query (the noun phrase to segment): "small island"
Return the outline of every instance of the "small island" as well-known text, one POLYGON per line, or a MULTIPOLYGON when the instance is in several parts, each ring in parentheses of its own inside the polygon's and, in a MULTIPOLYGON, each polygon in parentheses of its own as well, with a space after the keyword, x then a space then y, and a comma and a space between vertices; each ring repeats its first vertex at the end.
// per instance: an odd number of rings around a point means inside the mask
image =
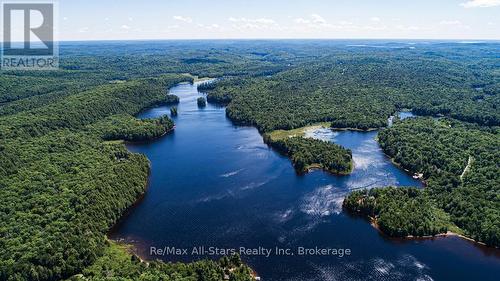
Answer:
POLYGON ((281 153, 289 156, 292 161, 294 167, 298 173, 306 173, 311 170, 318 169, 322 169, 331 173, 339 175, 346 175, 351 173, 353 169, 352 152, 336 144, 326 141, 309 138, 305 138, 305 132, 312 129, 324 127, 326 123, 290 130, 279 130, 264 134, 264 142, 269 145, 281 153))
POLYGON ((175 95, 167 94, 165 99, 162 104, 158 104, 161 105, 172 105, 179 104, 179 97, 175 95))
POLYGON ((178 115, 177 108, 178 107, 173 106, 175 107, 171 107, 170 110, 171 116, 173 117, 178 115))
POLYGON ((207 103, 205 98, 203 97, 199 97, 197 100, 197 104, 199 108, 202 108, 206 107, 207 103))

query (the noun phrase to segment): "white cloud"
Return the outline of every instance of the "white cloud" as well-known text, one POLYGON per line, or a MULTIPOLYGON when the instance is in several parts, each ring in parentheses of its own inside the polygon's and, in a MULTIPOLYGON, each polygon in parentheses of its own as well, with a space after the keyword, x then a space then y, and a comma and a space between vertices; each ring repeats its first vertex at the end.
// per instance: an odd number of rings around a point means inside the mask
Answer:
POLYGON ((364 26, 360 27, 365 30, 377 31, 384 30, 388 29, 388 27, 384 25, 378 26, 380 25, 375 26, 369 25, 364 26))
POLYGON ((198 27, 203 28, 209 30, 220 29, 220 25, 216 24, 204 25, 206 24, 197 24, 198 27))
POLYGON ((252 19, 242 18, 238 18, 230 17, 228 20, 232 22, 239 22, 248 23, 267 24, 275 24, 276 22, 272 19, 262 18, 252 19))
POLYGON ((462 23, 458 20, 444 20, 439 23, 442 25, 461 25, 462 23))
POLYGON ((121 29, 128 30, 130 29, 130 26, 126 25, 122 25, 121 28, 121 29))
POLYGON ((489 7, 500 6, 500 0, 470 0, 470 1, 460 4, 462 6, 466 8, 484 8, 489 7))
POLYGON ((301 18, 298 18, 294 20, 296 21, 294 22, 301 24, 308 24, 312 21, 301 18))
POLYGON ((313 23, 320 24, 326 24, 326 20, 321 16, 317 14, 313 14, 311 15, 312 21, 313 23))
POLYGON ((340 25, 345 26, 352 26, 353 24, 352 22, 348 21, 342 21, 338 22, 340 25))
POLYGON ((180 26, 176 24, 177 25, 173 25, 167 26, 167 29, 176 29, 180 28, 180 26))
POLYGON ((445 27, 452 28, 468 29, 468 30, 472 29, 469 25, 463 24, 461 21, 457 20, 444 20, 439 23, 440 25, 445 27))
POLYGON ((417 26, 411 25, 412 26, 400 25, 396 25, 396 29, 406 31, 417 31, 421 30, 421 28, 417 26))
POLYGON ((79 29, 78 32, 81 33, 85 33, 89 32, 89 27, 83 27, 79 29))
POLYGON ((321 16, 317 14, 311 14, 309 18, 306 19, 302 18, 296 18, 294 21, 295 23, 306 26, 306 27, 314 29, 331 28, 336 28, 338 27, 328 23, 327 22, 322 16, 321 16))
POLYGON ((267 18, 254 18, 256 19, 240 18, 231 17, 227 20, 233 23, 232 27, 237 30, 247 29, 270 30, 280 30, 281 28, 277 23, 275 20, 267 18))
POLYGON ((374 23, 371 25, 358 25, 353 22, 344 20, 333 23, 330 23, 321 16, 317 14, 313 14, 308 18, 297 18, 293 21, 299 25, 298 30, 306 32, 310 32, 310 30, 313 30, 325 32, 330 31, 351 30, 385 30, 389 28, 385 25, 381 25, 379 22, 382 20, 376 16, 369 19, 374 23))
POLYGON ((185 22, 187 23, 191 23, 193 22, 192 18, 188 17, 178 16, 173 16, 173 19, 179 21, 185 22))

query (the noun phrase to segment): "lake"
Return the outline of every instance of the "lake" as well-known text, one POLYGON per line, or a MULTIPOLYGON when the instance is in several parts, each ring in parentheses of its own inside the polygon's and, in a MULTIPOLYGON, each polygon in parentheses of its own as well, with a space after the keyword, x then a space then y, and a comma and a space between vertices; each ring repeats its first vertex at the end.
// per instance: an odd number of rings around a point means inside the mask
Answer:
MULTIPOLYGON (((355 189, 377 187, 389 185, 422 187, 421 183, 393 164, 383 153, 375 140, 377 132, 334 131, 323 129, 307 132, 308 136, 331 141, 353 150, 355 168, 350 176, 336 176, 320 171, 314 171, 305 175, 297 175, 288 158, 278 154, 263 143, 262 137, 255 128, 234 126, 226 117, 224 108, 212 105, 199 109, 195 100, 203 94, 197 92, 196 84, 180 84, 169 92, 180 97, 178 116, 174 117, 176 128, 173 133, 152 142, 127 145, 131 151, 144 154, 150 159, 152 166, 149 186, 146 195, 123 219, 110 234, 111 239, 126 242, 135 246, 137 254, 146 259, 162 259, 166 261, 192 261, 206 257, 215 258, 211 253, 191 254, 193 247, 203 246, 221 249, 258 248, 273 249, 290 249, 295 255, 272 254, 268 257, 255 253, 241 256, 264 280, 493 280, 500 275, 500 254, 498 250, 484 247, 456 237, 413 240, 390 239, 381 234, 364 219, 350 216, 342 211, 342 201, 346 194, 355 189), (298 247, 350 250, 350 255, 297 255, 298 247), (151 248, 173 247, 190 249, 187 255, 151 255, 151 248)), ((142 112, 138 118, 152 118, 171 113, 168 107, 159 107, 142 112)))

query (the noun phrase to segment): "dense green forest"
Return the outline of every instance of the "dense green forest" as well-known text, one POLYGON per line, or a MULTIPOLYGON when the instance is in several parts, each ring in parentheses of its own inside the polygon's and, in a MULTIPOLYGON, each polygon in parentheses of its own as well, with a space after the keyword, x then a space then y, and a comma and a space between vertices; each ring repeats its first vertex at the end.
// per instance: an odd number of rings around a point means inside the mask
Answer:
POLYGON ((166 116, 163 116, 157 119, 151 119, 139 120, 130 115, 115 115, 96 123, 93 127, 104 140, 114 140, 137 141, 142 141, 151 140, 159 137, 172 130, 174 126, 174 124, 171 119, 166 116))
POLYGON ((182 81, 190 81, 191 77, 176 75, 166 75, 157 78, 141 79, 123 83, 102 85, 58 100, 50 104, 0 118, 0 195, 2 202, 0 210, 0 280, 58 280, 80 272, 99 257, 106 248, 105 233, 144 190, 148 174, 148 161, 144 156, 132 154, 120 142, 105 142, 113 139, 141 140, 159 136, 172 128, 172 122, 167 118, 139 121, 132 117, 142 109, 163 101, 166 95, 166 89, 182 81))
POLYGON ((235 78, 223 79, 202 87, 203 91, 209 91, 208 100, 228 104, 227 115, 238 124, 256 125, 261 131, 298 128, 311 123, 329 121, 333 127, 365 129, 385 127, 389 116, 400 109, 410 109, 416 113, 424 115, 442 115, 487 126, 500 126, 500 115, 498 86, 500 82, 498 71, 499 63, 486 55, 476 62, 466 57, 466 53, 457 55, 461 60, 455 57, 439 56, 415 56, 412 52, 404 53, 398 51, 391 53, 382 51, 374 55, 363 53, 328 55, 318 61, 314 60, 272 76, 256 77, 247 79, 235 78), (486 89, 476 85, 488 85, 486 89))
POLYGON ((264 141, 272 147, 291 158, 293 165, 297 172, 302 173, 308 172, 311 169, 320 168, 335 174, 339 174, 343 175, 351 173, 353 168, 352 157, 352 152, 340 146, 330 142, 309 138, 300 137, 300 136, 280 138, 273 138, 272 134, 264 134, 264 141))
POLYGON ((366 191, 355 191, 348 196, 343 204, 344 208, 353 212, 370 216, 381 230, 391 236, 404 237, 411 235, 419 236, 434 235, 441 233, 446 233, 450 228, 449 216, 442 210, 434 206, 428 196, 416 188, 401 188, 390 187, 382 189, 373 189, 366 191))
POLYGON ((204 97, 200 97, 197 99, 197 103, 198 107, 202 108, 205 107, 206 107, 206 99, 204 97))
POLYGON ((347 198, 345 205, 352 210, 360 210, 364 213, 379 216, 389 234, 400 236, 410 234, 417 235, 432 234, 443 225, 440 221, 425 222, 427 231, 422 232, 406 222, 418 220, 422 213, 438 208, 449 214, 451 222, 460 227, 467 236, 490 245, 500 246, 500 175, 499 171, 500 149, 500 140, 498 128, 487 128, 448 119, 414 118, 396 122, 393 127, 382 130, 378 136, 380 145, 386 153, 405 168, 413 172, 422 173, 427 185, 426 189, 412 191, 414 200, 418 200, 420 207, 412 215, 406 204, 398 204, 403 196, 394 190, 382 191, 374 191, 364 195, 360 192, 354 193, 347 198))
POLYGON ((178 263, 166 263, 155 261, 146 263, 141 261, 136 257, 128 254, 128 249, 123 246, 112 243, 106 249, 103 255, 96 260, 93 264, 84 270, 82 274, 75 276, 68 281, 98 280, 123 281, 163 281, 186 280, 195 280, 218 281, 222 280, 241 281, 248 281, 253 280, 251 270, 243 264, 239 256, 224 257, 217 261, 204 260, 188 264, 178 263))
MULTIPOLYGON (((179 265, 156 263, 149 269, 122 252, 118 255, 105 237, 108 230, 144 191, 149 169, 145 156, 129 153, 121 140, 136 141, 159 137, 173 128, 173 122, 166 117, 153 120, 137 120, 133 115, 150 106, 179 103, 177 97, 167 95, 166 89, 177 83, 194 81, 187 73, 203 77, 218 77, 217 82, 204 84, 199 89, 208 92, 207 101, 227 104, 227 114, 236 124, 251 124, 266 132, 278 129, 293 129, 317 122, 330 122, 334 127, 367 129, 385 127, 388 117, 400 109, 410 109, 421 115, 441 115, 463 121, 410 120, 398 123, 380 133, 380 142, 385 151, 408 169, 423 173, 429 186, 427 190, 400 194, 394 190, 378 196, 388 203, 395 195, 404 196, 406 205, 420 215, 439 214, 435 220, 421 219, 422 233, 433 233, 447 216, 469 236, 492 245, 499 245, 498 139, 500 84, 498 44, 490 43, 468 45, 452 43, 419 44, 415 49, 388 43, 386 48, 354 48, 344 41, 220 41, 110 42, 62 42, 60 70, 31 72, 1 71, 0 76, 0 280, 62 280, 79 273, 92 280, 102 280, 109 268, 117 280, 217 280, 222 269, 227 268, 227 261, 179 265), (422 211, 414 202, 430 208, 422 211)), ((310 140, 290 139, 284 147, 293 149, 299 168, 318 162, 338 172, 350 170, 350 152, 334 145, 310 140)), ((395 219, 389 216, 385 220, 387 229, 400 229, 407 217, 404 213, 395 219)), ((392 205, 387 208, 376 209, 377 215, 391 214, 400 206, 392 205)), ((241 267, 242 274, 233 280, 245 280, 247 268, 241 267)))
MULTIPOLYGON (((167 88, 184 81, 192 82, 194 78, 177 73, 202 74, 208 76, 241 75, 255 75, 273 73, 279 70, 279 64, 247 58, 243 51, 221 50, 210 54, 210 47, 189 43, 167 42, 151 49, 151 43, 65 44, 61 46, 61 67, 60 71, 26 72, 3 71, 0 78, 0 238, 0 280, 60 280, 81 272, 100 258, 109 250, 105 234, 121 215, 144 191, 149 170, 148 161, 144 156, 130 153, 119 140, 137 141, 158 137, 172 129, 173 123, 166 117, 153 120, 137 120, 133 116, 149 106, 178 103, 178 97, 167 95, 167 88), (225 57, 215 64, 211 56, 225 57)), ((147 278, 161 278, 166 272, 177 281, 187 271, 189 280, 221 280, 211 273, 212 269, 219 272, 220 266, 207 262, 202 262, 185 271, 180 267, 166 267, 158 271, 144 269, 147 278), (196 267, 208 268, 206 273, 196 267)), ((123 278, 137 279, 125 274, 123 278)))

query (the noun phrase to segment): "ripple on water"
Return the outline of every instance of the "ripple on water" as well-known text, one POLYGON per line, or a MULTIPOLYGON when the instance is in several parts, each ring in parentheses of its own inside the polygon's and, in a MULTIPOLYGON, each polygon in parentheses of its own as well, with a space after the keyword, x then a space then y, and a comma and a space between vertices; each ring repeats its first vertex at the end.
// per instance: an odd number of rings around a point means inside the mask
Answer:
MULTIPOLYGON (((170 91, 180 97, 179 114, 175 119, 177 126, 176 133, 151 143, 132 146, 134 151, 148 156, 152 163, 151 185, 146 196, 115 231, 111 238, 131 240, 146 255, 150 243, 174 246, 189 244, 235 247, 243 246, 256 247, 263 245, 271 247, 282 245, 333 246, 351 248, 353 255, 343 258, 309 257, 288 261, 279 256, 265 259, 243 257, 267 280, 423 280, 430 280, 430 266, 434 278, 442 280, 444 275, 463 280, 488 280, 487 275, 496 276, 498 263, 475 249, 465 246, 462 240, 438 240, 461 252, 466 252, 470 257, 464 258, 455 252, 451 256, 447 247, 436 247, 436 241, 410 241, 399 244, 385 239, 367 223, 340 213, 344 196, 352 190, 390 185, 419 185, 410 175, 395 166, 383 153, 375 139, 376 132, 332 131, 326 128, 306 132, 306 136, 333 142, 352 150, 355 168, 351 175, 340 177, 318 171, 305 175, 297 175, 288 159, 276 153, 263 143, 262 137, 255 128, 236 127, 225 118, 224 110, 214 110, 210 104, 203 110, 198 109, 196 99, 199 95, 194 85, 180 85, 181 92, 170 91)), ((155 117, 169 113, 168 107, 142 112, 141 117, 155 117)), ((177 257, 166 257, 165 260, 178 261, 177 257)))
POLYGON ((219 176, 225 178, 226 178, 234 176, 238 174, 245 169, 243 168, 241 169, 240 169, 226 173, 225 173, 219 176))
POLYGON ((345 262, 341 261, 327 264, 309 262, 309 266, 315 270, 316 274, 312 276, 301 276, 290 280, 314 281, 333 280, 345 281, 350 280, 372 280, 377 281, 408 280, 431 281, 434 279, 429 275, 429 268, 414 257, 410 255, 403 255, 392 261, 380 258, 376 258, 365 261, 357 261, 345 262))
POLYGON ((346 195, 345 191, 341 191, 340 189, 336 188, 332 185, 327 185, 318 188, 315 190, 307 194, 303 197, 300 209, 304 213, 313 216, 320 217, 329 216, 333 214, 339 214, 342 209, 342 203, 345 195, 346 195))

